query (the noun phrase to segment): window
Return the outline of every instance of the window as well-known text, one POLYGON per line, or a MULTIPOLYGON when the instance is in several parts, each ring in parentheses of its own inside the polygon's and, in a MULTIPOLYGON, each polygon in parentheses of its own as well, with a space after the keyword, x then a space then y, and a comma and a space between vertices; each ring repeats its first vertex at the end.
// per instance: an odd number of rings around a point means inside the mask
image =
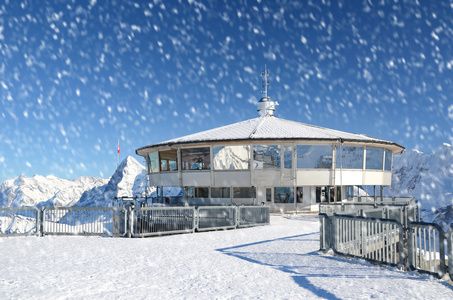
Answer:
POLYGON ((324 168, 328 169, 332 168, 332 147, 327 145, 297 145, 297 168, 299 169, 324 168))
POLYGON ((182 170, 210 170, 210 147, 203 147, 200 148, 181 149, 182 170))
POLYGON ((212 187, 211 190, 211 198, 230 198, 230 188, 228 187, 220 187, 216 188, 212 187))
POLYGON ((270 188, 266 188, 266 200, 267 202, 271 202, 272 200, 272 189, 270 188))
POLYGON ((382 170, 383 166, 383 152, 384 152, 382 148, 378 148, 368 147, 366 149, 366 169, 382 170))
POLYGON ((336 147, 336 167, 339 168, 341 167, 347 169, 363 169, 363 163, 364 149, 363 147, 347 146, 342 146, 340 147, 336 147))
POLYGON ((213 148, 213 165, 215 170, 236 170, 249 169, 250 159, 250 154, 249 147, 245 145, 240 146, 217 146, 213 148))
POLYGON ((284 168, 287 169, 291 169, 292 167, 292 147, 290 146, 285 146, 284 149, 284 168))
POLYGON ((191 198, 209 198, 209 188, 207 187, 186 187, 185 189, 185 193, 186 197, 191 198))
POLYGON ((168 171, 176 171, 178 170, 177 157, 177 151, 175 148, 174 150, 162 151, 159 152, 160 162, 161 171, 163 172, 168 171))
POLYGON ((274 203, 294 203, 294 188, 292 187, 275 187, 274 190, 274 203))
POLYGON ((392 157, 392 152, 389 150, 385 150, 385 159, 384 170, 389 171, 391 171, 392 157))
POLYGON ((159 172, 158 156, 158 152, 156 151, 154 152, 148 153, 148 172, 151 173, 155 173, 159 172))
POLYGON ((234 187, 233 190, 233 198, 256 198, 256 191, 255 187, 234 187))
POLYGON ((267 169, 280 168, 281 164, 280 147, 279 145, 254 145, 253 147, 254 169, 267 169))

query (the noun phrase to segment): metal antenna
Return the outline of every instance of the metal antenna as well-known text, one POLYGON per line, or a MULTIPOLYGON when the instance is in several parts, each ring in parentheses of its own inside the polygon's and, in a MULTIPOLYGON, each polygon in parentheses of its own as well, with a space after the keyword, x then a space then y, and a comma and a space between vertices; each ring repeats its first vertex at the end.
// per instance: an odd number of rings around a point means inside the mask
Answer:
POLYGON ((264 93, 266 98, 268 97, 267 91, 268 89, 269 83, 268 79, 269 73, 267 70, 267 67, 265 63, 265 71, 262 72, 261 75, 264 79, 262 83, 263 88, 265 88, 265 90, 261 92, 264 93))

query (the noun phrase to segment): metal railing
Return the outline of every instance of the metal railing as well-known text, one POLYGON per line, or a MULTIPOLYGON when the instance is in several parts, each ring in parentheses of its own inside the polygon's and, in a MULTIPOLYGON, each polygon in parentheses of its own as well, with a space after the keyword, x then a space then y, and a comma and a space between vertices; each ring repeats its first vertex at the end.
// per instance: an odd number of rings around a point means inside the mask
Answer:
MULTIPOLYGON (((425 273, 433 274, 442 277, 447 272, 447 268, 445 258, 445 234, 442 229, 438 224, 434 224, 421 222, 414 222, 409 225, 408 239, 409 257, 408 264, 410 268, 425 273)), ((450 240, 449 244, 451 244, 451 236, 450 240)))
POLYGON ((420 221, 420 213, 419 204, 413 201, 406 204, 397 203, 391 204, 392 203, 375 205, 368 203, 351 202, 339 203, 321 203, 319 207, 319 212, 328 214, 329 215, 336 214, 380 218, 397 220, 406 228, 410 222, 420 221))
POLYGON ((33 207, 7 208, 0 208, 0 236, 29 235, 84 235, 141 237, 209 230, 230 229, 251 226, 266 225, 270 223, 270 212, 269 207, 259 206, 216 206, 188 207, 134 207, 129 204, 128 209, 121 207, 44 207, 40 210, 33 207))
POLYGON ((42 235, 87 235, 110 236, 122 236, 126 234, 126 228, 127 212, 124 208, 110 207, 45 207, 42 211, 42 235))
POLYGON ((197 230, 200 231, 208 230, 227 229, 232 229, 237 227, 238 218, 237 217, 237 208, 232 206, 214 206, 212 207, 199 207, 197 210, 197 230))
POLYGON ((0 208, 0 236, 9 236, 14 235, 18 236, 29 235, 35 235, 39 234, 40 226, 40 212, 38 208, 32 207, 12 207, 10 208, 0 208))
POLYGON ((403 266, 408 269, 430 274, 441 279, 447 272, 453 279, 453 223, 445 233, 439 225, 421 222, 409 222, 407 228, 397 220, 340 215, 336 214, 332 215, 320 213, 320 250, 325 251, 332 249, 335 254, 363 258, 368 261, 390 265, 403 266))
POLYGON ((334 243, 334 249, 335 253, 342 254, 347 256, 360 257, 370 261, 377 262, 384 264, 397 266, 403 264, 403 252, 399 250, 403 249, 403 227, 398 221, 392 220, 373 218, 369 218, 350 216, 335 216, 333 221, 334 243))
POLYGON ((266 225, 270 224, 270 207, 266 206, 239 206, 238 227, 246 227, 253 226, 266 225))
POLYGON ((139 237, 154 236, 166 234, 187 233, 195 232, 195 207, 140 207, 131 209, 130 226, 130 232, 133 237, 139 237))

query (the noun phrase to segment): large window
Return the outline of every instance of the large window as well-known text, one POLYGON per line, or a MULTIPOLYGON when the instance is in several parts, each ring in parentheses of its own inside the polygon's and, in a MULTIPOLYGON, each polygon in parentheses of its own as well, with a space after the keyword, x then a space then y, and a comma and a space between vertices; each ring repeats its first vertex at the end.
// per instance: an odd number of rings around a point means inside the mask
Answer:
POLYGON ((323 168, 330 169, 332 166, 332 147, 327 145, 297 145, 297 168, 302 169, 323 168))
POLYGON ((291 169, 292 167, 292 147, 290 146, 285 146, 284 149, 284 168, 287 169, 291 169))
POLYGON ((256 198, 256 191, 255 187, 234 187, 233 190, 233 198, 256 198))
POLYGON ((161 151, 159 152, 160 162, 160 169, 162 172, 169 171, 176 171, 178 170, 177 157, 177 150, 175 149, 173 150, 161 151))
POLYGON ((274 190, 274 203, 294 203, 294 188, 292 187, 275 187, 274 190))
POLYGON ((336 147, 336 167, 339 168, 341 167, 345 169, 363 169, 363 157, 364 149, 363 147, 345 146, 336 147))
POLYGON ((383 166, 383 152, 384 152, 382 148, 378 148, 368 147, 366 149, 366 169, 382 170, 383 166))
POLYGON ((250 154, 249 147, 245 145, 239 145, 237 146, 217 146, 213 148, 213 165, 215 170, 238 170, 249 169, 250 159, 250 154))
POLYGON ((279 145, 254 145, 253 147, 254 169, 267 169, 280 168, 281 164, 280 147, 279 145))
POLYGON ((152 152, 148 154, 148 169, 149 173, 155 173, 159 172, 159 165, 158 152, 156 151, 157 152, 152 152))
POLYGON ((210 170, 210 147, 200 147, 202 148, 197 148, 181 149, 182 170, 210 170))
POLYGON ((211 198, 230 198, 230 188, 228 187, 212 187, 211 190, 211 198))
POLYGON ((385 150, 385 162, 384 169, 387 171, 391 171, 392 157, 392 152, 389 150, 385 150))

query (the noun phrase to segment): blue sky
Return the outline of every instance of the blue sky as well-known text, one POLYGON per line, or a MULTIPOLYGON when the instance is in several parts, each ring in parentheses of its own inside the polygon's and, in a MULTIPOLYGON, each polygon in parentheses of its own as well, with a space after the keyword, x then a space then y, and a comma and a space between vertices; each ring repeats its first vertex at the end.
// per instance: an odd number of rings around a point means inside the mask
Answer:
POLYGON ((280 103, 275 116, 287 119, 349 132, 365 134, 398 143, 410 149, 431 152, 444 143, 453 143, 453 1, 200 1, 63 1, 53 0, 6 1, 0 5, 0 181, 21 175, 53 175, 71 179, 82 175, 108 177, 114 172, 117 162, 117 140, 121 140, 120 160, 129 155, 135 156, 135 148, 256 117, 256 103, 261 96, 261 72, 266 64, 270 74, 269 96, 280 103))

